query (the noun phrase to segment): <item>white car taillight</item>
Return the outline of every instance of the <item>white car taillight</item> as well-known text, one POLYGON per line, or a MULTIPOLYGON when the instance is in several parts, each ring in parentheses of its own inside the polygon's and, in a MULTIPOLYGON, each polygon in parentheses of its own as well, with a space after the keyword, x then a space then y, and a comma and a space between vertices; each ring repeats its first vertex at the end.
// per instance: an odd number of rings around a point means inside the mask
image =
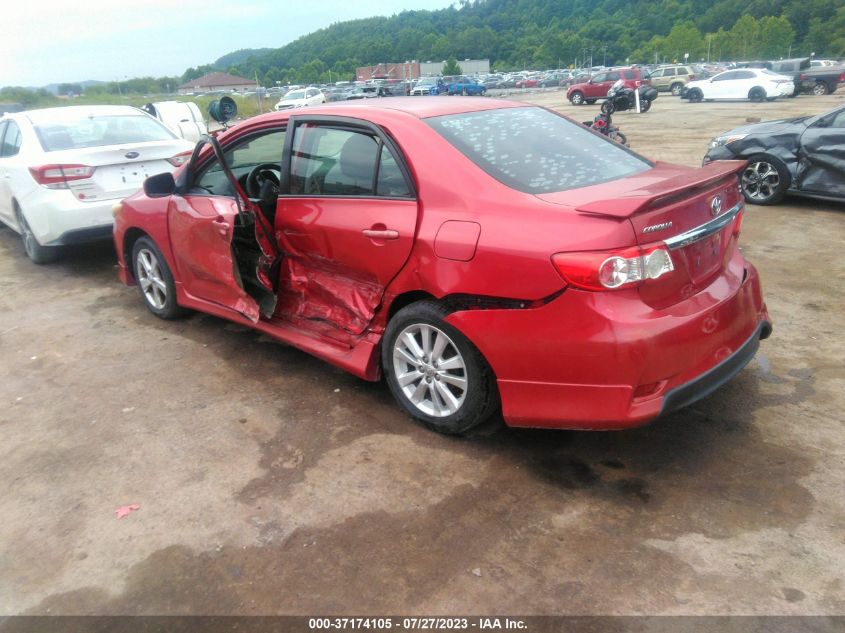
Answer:
POLYGON ((612 290, 637 285, 648 280, 655 280, 674 270, 671 256, 664 244, 645 247, 634 247, 618 251, 604 252, 589 252, 559 253, 552 256, 554 266, 568 284, 584 289, 593 291, 612 290))
POLYGON ((67 165, 47 165, 29 168, 31 175, 38 184, 49 189, 69 189, 68 181, 83 180, 90 178, 93 175, 95 168, 90 166, 74 164, 67 165))
POLYGON ((169 163, 175 167, 179 167, 189 161, 193 151, 185 151, 174 156, 170 158, 166 159, 169 163))

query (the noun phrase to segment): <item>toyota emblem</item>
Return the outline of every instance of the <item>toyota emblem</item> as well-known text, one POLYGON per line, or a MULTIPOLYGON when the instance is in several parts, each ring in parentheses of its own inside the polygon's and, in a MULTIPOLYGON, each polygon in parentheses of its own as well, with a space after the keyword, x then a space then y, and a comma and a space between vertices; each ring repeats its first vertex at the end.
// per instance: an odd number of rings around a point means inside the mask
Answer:
POLYGON ((714 217, 718 216, 721 212, 722 208, 722 202, 721 198, 717 196, 712 199, 710 204, 711 212, 712 216, 714 217))

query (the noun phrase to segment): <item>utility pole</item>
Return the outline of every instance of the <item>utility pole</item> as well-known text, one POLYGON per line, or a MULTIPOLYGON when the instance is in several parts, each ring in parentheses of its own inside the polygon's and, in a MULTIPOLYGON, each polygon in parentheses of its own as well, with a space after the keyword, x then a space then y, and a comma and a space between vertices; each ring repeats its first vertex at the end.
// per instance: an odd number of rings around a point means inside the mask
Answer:
POLYGON ((712 34, 708 34, 708 47, 707 58, 707 62, 710 63, 711 59, 711 50, 712 38, 712 34))

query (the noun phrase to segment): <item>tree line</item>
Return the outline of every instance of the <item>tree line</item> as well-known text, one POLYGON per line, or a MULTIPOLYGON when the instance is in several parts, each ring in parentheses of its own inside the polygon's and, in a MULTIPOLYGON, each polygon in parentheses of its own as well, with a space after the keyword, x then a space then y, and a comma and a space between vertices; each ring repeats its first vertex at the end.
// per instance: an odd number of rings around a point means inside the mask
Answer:
POLYGON ((691 60, 777 59, 792 56, 845 57, 845 5, 839 0, 462 0, 448 8, 435 11, 405 11, 391 17, 378 17, 337 23, 300 38, 280 48, 249 56, 224 67, 212 65, 188 69, 182 79, 188 80, 215 69, 252 78, 257 76, 262 84, 319 82, 351 78, 356 67, 384 62, 434 61, 490 58, 494 69, 552 68, 602 64, 647 63, 681 61, 686 53, 691 60))

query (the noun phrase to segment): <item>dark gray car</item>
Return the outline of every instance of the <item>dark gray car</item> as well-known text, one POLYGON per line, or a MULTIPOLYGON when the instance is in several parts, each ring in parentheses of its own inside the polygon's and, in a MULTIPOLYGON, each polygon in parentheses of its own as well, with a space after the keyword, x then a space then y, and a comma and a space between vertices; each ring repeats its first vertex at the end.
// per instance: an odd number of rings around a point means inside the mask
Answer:
POLYGON ((787 193, 845 200, 845 105, 820 115, 766 122, 739 127, 713 139, 704 160, 704 164, 716 160, 747 160, 748 164, 742 174, 741 183, 743 194, 749 203, 765 205, 777 204, 787 193))

